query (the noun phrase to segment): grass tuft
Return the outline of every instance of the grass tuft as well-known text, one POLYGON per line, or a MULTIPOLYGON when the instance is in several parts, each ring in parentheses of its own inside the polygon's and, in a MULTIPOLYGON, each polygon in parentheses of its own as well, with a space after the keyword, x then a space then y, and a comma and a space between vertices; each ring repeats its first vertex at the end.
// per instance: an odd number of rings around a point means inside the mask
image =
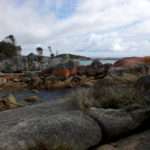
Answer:
POLYGON ((121 84, 113 84, 113 80, 109 80, 105 79, 107 80, 101 80, 97 82, 93 88, 87 89, 81 89, 77 91, 76 91, 69 96, 69 99, 76 102, 81 110, 85 110, 84 111, 91 107, 110 108, 121 108, 132 105, 136 104, 137 105, 146 105, 146 100, 145 102, 144 96, 140 95, 134 86, 121 84))

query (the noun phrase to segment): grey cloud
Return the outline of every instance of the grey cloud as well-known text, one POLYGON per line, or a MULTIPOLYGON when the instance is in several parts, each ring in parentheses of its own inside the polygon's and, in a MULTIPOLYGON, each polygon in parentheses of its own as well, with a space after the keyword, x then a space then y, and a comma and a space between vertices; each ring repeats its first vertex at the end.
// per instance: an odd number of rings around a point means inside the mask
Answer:
MULTIPOLYGON (((75 13, 71 16, 65 19, 61 20, 58 19, 53 11, 49 9, 53 4, 54 0, 44 0, 41 6, 46 12, 49 10, 49 13, 41 13, 37 8, 40 6, 37 6, 37 0, 28 0, 21 6, 16 7, 16 5, 14 5, 14 1, 8 0, 1 0, 0 11, 0 38, 2 38, 9 34, 14 34, 16 37, 19 44, 23 45, 25 55, 32 50, 38 45, 46 47, 51 44, 54 50, 58 50, 61 52, 68 52, 83 53, 89 55, 122 55, 126 54, 131 55, 136 55, 137 51, 144 55, 150 53, 150 45, 148 39, 150 36, 150 32, 149 28, 150 24, 150 0, 107 0, 103 1, 97 0, 81 0, 75 13)), ((57 0, 57 5, 63 3, 63 0, 57 0)), ((45 51, 45 54, 48 54, 48 51, 45 51)))

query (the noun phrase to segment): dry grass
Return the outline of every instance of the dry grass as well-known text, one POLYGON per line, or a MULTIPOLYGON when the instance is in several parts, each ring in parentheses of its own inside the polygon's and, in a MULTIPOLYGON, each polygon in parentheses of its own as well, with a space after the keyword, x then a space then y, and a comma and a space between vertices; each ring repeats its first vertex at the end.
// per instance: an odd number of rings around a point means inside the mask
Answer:
POLYGON ((127 85, 135 83, 140 76, 140 75, 128 73, 124 73, 120 76, 119 74, 119 76, 115 75, 114 77, 114 75, 110 75, 106 77, 106 79, 111 80, 113 85, 116 84, 127 84, 127 85))
POLYGON ((101 89, 97 91, 93 90, 93 95, 95 100, 95 104, 97 107, 110 108, 120 108, 134 104, 144 105, 144 101, 142 99, 137 93, 135 89, 130 87, 129 88, 125 87, 117 87, 113 86, 111 87, 104 87, 101 89))
POLYGON ((79 89, 71 93, 67 99, 68 100, 73 102, 75 106, 76 104, 77 108, 81 109, 81 110, 85 111, 90 107, 92 106, 93 102, 93 98, 91 94, 91 89, 79 89))
POLYGON ((70 95, 69 99, 74 101, 79 104, 80 109, 85 111, 86 110, 90 107, 95 106, 93 107, 111 108, 121 108, 132 105, 133 104, 144 105, 146 104, 143 96, 139 94, 138 93, 134 87, 130 85, 118 84, 114 84, 113 86, 113 81, 111 80, 105 79, 107 80, 101 80, 98 82, 96 84, 93 88, 89 89, 83 89, 76 91, 70 95))

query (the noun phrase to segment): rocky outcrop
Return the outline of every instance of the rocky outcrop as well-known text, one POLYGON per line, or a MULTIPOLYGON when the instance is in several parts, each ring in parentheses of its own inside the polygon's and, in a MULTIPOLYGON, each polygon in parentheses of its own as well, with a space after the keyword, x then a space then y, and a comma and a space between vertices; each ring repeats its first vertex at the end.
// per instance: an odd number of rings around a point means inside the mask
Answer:
POLYGON ((135 85, 135 87, 139 96, 141 96, 141 98, 143 98, 145 100, 146 104, 150 104, 150 98, 149 100, 150 94, 150 75, 145 75, 147 76, 143 76, 136 80, 135 85))
POLYGON ((117 61, 112 65, 115 67, 129 67, 141 64, 150 64, 150 57, 148 56, 146 57, 130 57, 121 59, 117 61))
POLYGON ((143 64, 139 64, 137 65, 131 66, 133 65, 126 67, 114 67, 114 66, 109 70, 109 74, 110 73, 114 75, 118 75, 122 76, 126 73, 130 74, 134 74, 138 76, 139 75, 144 75, 149 74, 150 69, 150 65, 143 64))
POLYGON ((81 75, 92 76, 96 78, 103 78, 108 75, 108 72, 111 66, 111 64, 103 64, 100 62, 96 60, 92 62, 91 65, 85 66, 79 66, 78 69, 77 74, 81 76, 81 75))
POLYGON ((91 65, 87 66, 78 66, 77 62, 72 61, 68 61, 64 63, 60 63, 55 66, 42 70, 44 71, 38 72, 34 72, 16 73, 7 74, 5 73, 1 75, 0 82, 0 86, 4 89, 10 88, 11 89, 21 89, 25 88, 36 89, 58 89, 71 87, 84 86, 91 86, 96 81, 91 80, 91 78, 95 78, 93 79, 96 80, 100 78, 104 78, 107 74, 110 67, 110 65, 108 64, 104 64, 104 65, 100 62, 96 60, 94 61, 93 61, 91 65))
POLYGON ((13 112, 11 111, 0 113, 0 150, 17 150, 40 149, 49 149, 49 150, 62 148, 72 150, 83 150, 95 145, 98 144, 101 139, 101 130, 97 123, 91 118, 87 115, 77 110, 73 111, 74 108, 71 105, 73 104, 68 104, 63 103, 59 104, 50 104, 52 105, 48 104, 41 104, 37 106, 28 107, 21 109, 14 110, 13 112), (69 109, 73 109, 70 112, 69 109), (4 123, 6 120, 6 124, 4 123))
POLYGON ((0 149, 9 150, 9 149, 14 150, 18 149, 19 150, 24 150, 25 148, 30 149, 38 149, 40 145, 42 149, 57 149, 60 147, 64 147, 64 149, 82 150, 87 149, 95 144, 97 144, 101 138, 101 132, 99 126, 89 117, 81 113, 82 112, 74 111, 76 112, 58 114, 49 116, 39 117, 32 119, 20 122, 20 123, 13 127, 2 136, 0 136, 1 142, 0 141, 1 144, 0 149))
POLYGON ((150 141, 149 143, 150 135, 150 130, 137 134, 133 135, 125 138, 113 143, 107 144, 104 145, 99 147, 97 150, 149 150, 150 148, 150 141))
POLYGON ((143 58, 139 57, 127 57, 129 58, 124 58, 117 61, 112 65, 115 67, 128 67, 139 64, 143 64, 144 60, 143 62, 143 58))
POLYGON ((59 64, 54 67, 51 67, 44 70, 40 72, 40 76, 52 76, 52 75, 56 77, 65 79, 69 77, 74 76, 77 74, 77 65, 79 65, 75 62, 73 61, 69 61, 64 63, 63 62, 59 64))
POLYGON ((150 87, 150 75, 145 75, 147 76, 143 76, 137 80, 135 84, 136 88, 137 88, 141 91, 146 92, 144 91, 149 91, 150 87))
POLYGON ((147 122, 144 122, 150 119, 150 109, 141 109, 133 110, 128 112, 128 111, 122 109, 118 110, 108 109, 99 109, 93 108, 95 109, 91 109, 89 113, 90 115, 91 116, 98 121, 102 129, 103 133, 103 140, 106 141, 110 141, 115 139, 115 138, 119 139, 117 138, 123 137, 131 133, 135 130, 142 126, 142 125, 147 122))
POLYGON ((29 106, 22 108, 8 111, 0 113, 0 150, 17 150, 40 149, 55 150, 59 149, 72 150, 82 150, 93 149, 100 145, 103 141, 107 142, 124 136, 131 133, 139 128, 143 125, 148 124, 150 117, 150 109, 142 108, 118 110, 110 109, 101 109, 91 108, 89 111, 83 112, 80 111, 75 103, 71 101, 58 101, 60 102, 38 104, 33 106, 29 106))

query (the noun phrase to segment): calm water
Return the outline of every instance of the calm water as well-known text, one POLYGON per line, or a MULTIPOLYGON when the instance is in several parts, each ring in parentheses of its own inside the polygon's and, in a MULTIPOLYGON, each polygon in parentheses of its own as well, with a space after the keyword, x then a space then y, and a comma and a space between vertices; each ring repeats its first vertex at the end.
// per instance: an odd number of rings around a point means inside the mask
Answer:
MULTIPOLYGON (((104 63, 103 64, 107 63, 111 63, 112 64, 117 61, 116 59, 112 60, 102 59, 100 59, 100 62, 104 63)), ((92 62, 92 60, 83 60, 85 61, 80 61, 80 65, 90 65, 92 62)))
POLYGON ((21 101, 30 96, 35 96, 35 95, 39 97, 41 99, 39 100, 46 101, 52 101, 56 100, 60 98, 62 98, 68 95, 73 90, 69 89, 64 89, 62 90, 54 90, 50 91, 46 90, 41 90, 36 93, 30 90, 19 91, 11 92, 6 91, 0 92, 0 97, 7 96, 10 94, 13 94, 16 98, 19 102, 19 100, 21 101))

